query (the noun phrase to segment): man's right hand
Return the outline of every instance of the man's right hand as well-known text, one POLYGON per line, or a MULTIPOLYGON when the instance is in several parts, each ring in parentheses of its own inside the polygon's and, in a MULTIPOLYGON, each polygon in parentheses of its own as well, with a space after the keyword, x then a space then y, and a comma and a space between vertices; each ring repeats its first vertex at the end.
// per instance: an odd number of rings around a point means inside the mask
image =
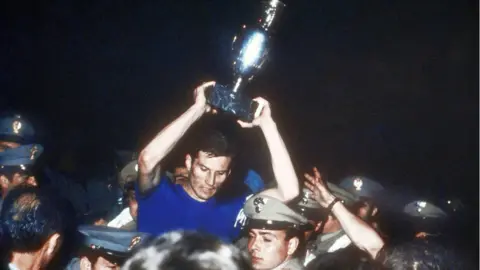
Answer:
POLYGON ((196 88, 194 92, 195 104, 197 106, 205 109, 205 112, 210 112, 211 110, 214 114, 215 112, 215 111, 211 109, 212 108, 208 105, 206 96, 205 92, 207 88, 215 86, 215 81, 212 81, 204 83, 196 88))
POLYGON ((157 135, 141 152, 138 159, 139 174, 138 181, 140 190, 143 194, 160 183, 161 169, 160 163, 164 158, 173 148, 180 139, 195 121, 197 121, 205 112, 212 111, 207 102, 205 91, 208 87, 213 87, 216 83, 212 81, 210 82, 204 83, 195 89, 194 94, 195 101, 193 106, 192 106, 172 123, 160 131, 157 135))

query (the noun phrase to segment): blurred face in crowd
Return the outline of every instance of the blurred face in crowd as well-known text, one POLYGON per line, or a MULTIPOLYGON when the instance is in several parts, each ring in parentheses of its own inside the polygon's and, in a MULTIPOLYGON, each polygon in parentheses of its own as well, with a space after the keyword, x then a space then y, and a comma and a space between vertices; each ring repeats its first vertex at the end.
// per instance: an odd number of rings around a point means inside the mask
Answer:
POLYGON ((63 237, 59 235, 61 234, 56 233, 51 236, 37 253, 40 258, 39 259, 41 263, 40 264, 42 269, 44 268, 52 261, 54 257, 58 252, 59 251, 63 241, 63 237))
POLYGON ((257 270, 271 270, 278 266, 290 258, 297 248, 299 243, 299 239, 295 237, 288 240, 286 238, 286 230, 275 230, 249 229, 248 250, 251 256, 253 268, 257 270))
POLYGON ((196 200, 201 201, 205 201, 213 197, 230 174, 230 165, 232 158, 224 156, 213 156, 208 153, 199 150, 197 157, 193 158, 189 155, 187 155, 185 165, 189 172, 189 182, 184 186, 187 192, 196 200))
POLYGON ((132 191, 128 191, 128 202, 130 213, 134 220, 137 220, 138 208, 138 203, 135 196, 135 192, 133 189, 132 191))
POLYGON ((327 219, 326 220, 319 223, 318 229, 320 229, 322 225, 323 225, 323 229, 321 232, 319 230, 318 232, 318 233, 323 233, 323 234, 327 233, 331 233, 339 231, 342 228, 341 225, 337 219, 330 214, 329 214, 327 219), (324 223, 325 223, 324 226, 323 223, 324 223))
POLYGON ((3 175, 0 174, 0 186, 3 194, 5 194, 11 189, 19 185, 24 183, 30 186, 37 186, 37 183, 35 177, 22 173, 15 173, 11 179, 7 178, 7 176, 3 175))
POLYGON ((314 233, 318 232, 319 228, 320 230, 321 223, 313 220, 308 220, 308 223, 312 226, 308 229, 304 230, 305 240, 308 241, 311 237, 312 239, 312 235, 314 235, 314 233))
POLYGON ((17 148, 21 145, 18 143, 5 141, 1 141, 0 139, 0 152, 4 152, 7 149, 12 149, 17 148))
POLYGON ((116 269, 114 270, 120 269, 119 265, 115 264, 100 256, 99 256, 94 263, 90 262, 90 260, 86 257, 82 257, 80 263, 80 269, 83 270, 107 270, 116 269))

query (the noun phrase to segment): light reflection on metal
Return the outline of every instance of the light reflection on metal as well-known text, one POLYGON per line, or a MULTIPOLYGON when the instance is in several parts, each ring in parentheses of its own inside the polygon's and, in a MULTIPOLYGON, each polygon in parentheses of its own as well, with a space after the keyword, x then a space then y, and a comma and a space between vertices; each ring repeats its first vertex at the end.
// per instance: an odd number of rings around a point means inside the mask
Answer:
MULTIPOLYGON (((271 25, 275 17, 279 5, 283 5, 283 3, 282 3, 277 0, 271 0, 267 9, 265 9, 265 19, 261 27, 267 30, 271 25)), ((261 22, 261 18, 259 21, 261 22)))
POLYGON ((427 204, 427 202, 423 201, 418 201, 417 203, 417 207, 418 206, 422 208, 425 208, 427 204))
POLYGON ((234 56, 233 65, 234 76, 233 81, 233 86, 241 80, 241 84, 236 87, 236 92, 243 88, 246 83, 253 79, 266 61, 268 56, 271 39, 271 35, 280 14, 285 5, 281 2, 277 0, 274 0, 262 3, 262 10, 258 24, 250 25, 242 24, 242 31, 233 37, 232 54, 234 56))
POLYGON ((359 191, 362 189, 363 183, 362 179, 361 178, 357 178, 353 180, 353 184, 356 190, 359 191))
POLYGON ((22 122, 20 121, 14 121, 12 124, 12 128, 15 134, 18 134, 20 130, 22 127, 22 122))
POLYGON ((258 61, 262 55, 262 54, 265 49, 263 45, 265 41, 265 37, 263 33, 259 32, 252 33, 252 35, 246 45, 240 53, 241 62, 242 64, 241 68, 241 72, 245 72, 249 68, 254 67, 258 67, 259 61, 258 61))

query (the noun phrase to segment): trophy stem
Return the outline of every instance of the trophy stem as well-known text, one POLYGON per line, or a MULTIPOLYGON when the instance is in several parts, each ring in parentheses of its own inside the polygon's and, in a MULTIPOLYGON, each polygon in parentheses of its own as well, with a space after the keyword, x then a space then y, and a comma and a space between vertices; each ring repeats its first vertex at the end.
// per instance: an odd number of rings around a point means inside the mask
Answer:
POLYGON ((240 85, 241 85, 242 79, 243 78, 239 77, 236 82, 234 87, 232 91, 236 94, 239 89, 240 85))

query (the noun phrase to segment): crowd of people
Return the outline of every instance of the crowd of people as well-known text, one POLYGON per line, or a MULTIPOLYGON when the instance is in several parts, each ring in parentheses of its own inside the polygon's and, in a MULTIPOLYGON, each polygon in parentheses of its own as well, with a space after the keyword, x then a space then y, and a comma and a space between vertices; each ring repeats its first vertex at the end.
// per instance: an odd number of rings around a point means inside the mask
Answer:
MULTIPOLYGON (((35 131, 31 123, 20 115, 7 115, 0 119, 0 183, 1 187, 0 242, 3 269, 19 270, 34 269, 222 269, 290 270, 303 269, 474 269, 473 265, 453 248, 439 241, 440 233, 428 227, 410 232, 401 228, 393 231, 386 230, 380 216, 383 209, 375 197, 384 190, 382 185, 366 177, 348 177, 336 184, 325 180, 317 169, 299 175, 293 165, 287 148, 272 116, 269 102, 262 98, 255 99, 259 104, 258 114, 251 123, 237 121, 242 128, 255 128, 260 130, 268 148, 273 179, 264 180, 253 169, 247 172, 243 181, 234 180, 236 158, 240 145, 217 129, 195 135, 193 146, 185 155, 184 163, 171 171, 163 165, 165 159, 189 130, 203 115, 216 112, 207 103, 205 91, 215 83, 208 81, 194 90, 195 102, 184 113, 158 133, 139 154, 125 154, 127 160, 115 177, 79 184, 47 167, 38 166, 37 161, 45 149, 35 141, 35 131), (48 183, 37 180, 40 173, 49 179, 48 183), (89 189, 98 196, 90 195, 86 195, 89 189), (228 196, 223 195, 229 186, 228 196), (403 241, 392 241, 398 237, 403 241)), ((447 212, 427 201, 414 201, 404 206, 404 214, 437 224, 446 218, 447 212)))

